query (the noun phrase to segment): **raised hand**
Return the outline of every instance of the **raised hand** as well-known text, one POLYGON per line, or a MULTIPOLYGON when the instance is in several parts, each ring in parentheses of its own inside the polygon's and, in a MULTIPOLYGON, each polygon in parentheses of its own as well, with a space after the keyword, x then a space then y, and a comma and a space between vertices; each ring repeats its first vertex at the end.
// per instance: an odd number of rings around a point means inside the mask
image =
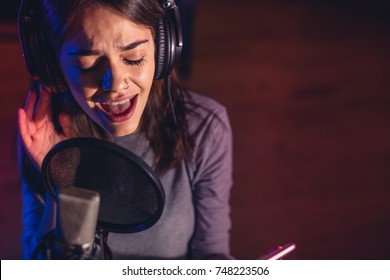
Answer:
MULTIPOLYGON (((66 136, 57 132, 55 129, 52 118, 51 103, 51 93, 47 91, 44 87, 41 87, 39 99, 35 109, 35 105, 37 98, 37 94, 34 90, 30 90, 29 94, 26 101, 25 108, 18 108, 18 129, 21 140, 27 154, 39 171, 40 169, 44 158, 51 148, 56 144, 63 140, 67 139, 70 135, 66 136)), ((67 120, 62 116, 59 120, 63 122, 67 120)))

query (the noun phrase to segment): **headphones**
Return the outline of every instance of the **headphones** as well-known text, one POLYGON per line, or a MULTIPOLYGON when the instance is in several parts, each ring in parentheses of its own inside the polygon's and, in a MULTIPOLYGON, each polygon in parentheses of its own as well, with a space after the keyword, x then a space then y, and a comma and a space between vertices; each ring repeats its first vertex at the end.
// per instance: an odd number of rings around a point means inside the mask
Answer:
MULTIPOLYGON (((26 66, 33 80, 38 80, 47 86, 54 92, 64 92, 69 89, 62 74, 56 58, 53 55, 53 50, 49 50, 49 44, 45 42, 44 32, 37 26, 36 22, 38 17, 34 9, 36 0, 21 0, 17 21, 19 40, 26 66)), ((156 80, 168 78, 175 64, 178 60, 183 46, 183 41, 181 24, 178 7, 174 0, 158 0, 165 12, 164 16, 155 28, 155 42, 156 48, 155 59, 156 65, 154 79, 156 80)))

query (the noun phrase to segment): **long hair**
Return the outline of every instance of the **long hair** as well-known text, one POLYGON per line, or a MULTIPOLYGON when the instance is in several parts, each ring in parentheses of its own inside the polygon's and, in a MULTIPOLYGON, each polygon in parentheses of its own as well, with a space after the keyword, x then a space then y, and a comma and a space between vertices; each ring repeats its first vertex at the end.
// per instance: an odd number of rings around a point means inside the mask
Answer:
MULTIPOLYGON (((170 89, 174 111, 176 117, 174 119, 167 94, 168 90, 162 80, 154 80, 140 123, 140 132, 145 134, 155 155, 154 167, 160 175, 177 165, 193 151, 193 140, 188 131, 188 126, 186 118, 186 108, 184 98, 186 90, 179 85, 175 73, 171 78, 170 89)), ((43 0, 41 6, 37 8, 42 18, 39 25, 44 32, 44 36, 52 55, 56 58, 58 64, 58 52, 62 44, 68 28, 78 13, 84 9, 100 6, 113 8, 127 17, 132 21, 150 28, 153 35, 156 26, 163 17, 164 12, 158 0, 43 0)), ((58 132, 62 132, 58 120, 59 113, 66 112, 71 118, 74 132, 77 137, 86 137, 107 138, 106 132, 85 114, 74 99, 70 92, 52 94, 52 110, 54 123, 58 132)), ((37 190, 42 194, 42 189, 36 183, 36 170, 32 170, 32 165, 28 158, 24 155, 21 162, 21 172, 23 177, 37 190)), ((53 63, 52 67, 60 67, 53 63)))

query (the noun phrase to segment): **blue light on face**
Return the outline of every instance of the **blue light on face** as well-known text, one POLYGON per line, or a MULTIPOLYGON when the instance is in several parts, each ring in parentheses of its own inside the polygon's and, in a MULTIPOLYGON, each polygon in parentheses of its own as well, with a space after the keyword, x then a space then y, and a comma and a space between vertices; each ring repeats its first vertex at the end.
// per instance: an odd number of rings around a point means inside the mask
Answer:
POLYGON ((109 90, 111 88, 112 80, 112 72, 110 68, 108 68, 103 78, 102 89, 105 90, 109 90))

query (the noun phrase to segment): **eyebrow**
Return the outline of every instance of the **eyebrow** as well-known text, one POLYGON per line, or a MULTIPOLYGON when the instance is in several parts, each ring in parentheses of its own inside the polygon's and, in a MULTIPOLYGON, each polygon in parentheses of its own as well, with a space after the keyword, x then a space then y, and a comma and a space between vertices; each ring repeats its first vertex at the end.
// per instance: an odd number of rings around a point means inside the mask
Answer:
POLYGON ((118 49, 122 51, 125 51, 133 49, 139 46, 139 45, 147 43, 149 41, 146 39, 144 40, 136 41, 125 46, 119 46, 118 49))
MULTIPOLYGON (((99 53, 99 51, 95 50, 78 50, 72 49, 74 50, 70 50, 68 54, 72 56, 89 56, 98 55, 99 53)), ((136 48, 140 45, 144 44, 148 42, 147 38, 146 40, 142 40, 136 41, 124 46, 122 46, 116 47, 121 51, 126 51, 131 50, 136 48)))

